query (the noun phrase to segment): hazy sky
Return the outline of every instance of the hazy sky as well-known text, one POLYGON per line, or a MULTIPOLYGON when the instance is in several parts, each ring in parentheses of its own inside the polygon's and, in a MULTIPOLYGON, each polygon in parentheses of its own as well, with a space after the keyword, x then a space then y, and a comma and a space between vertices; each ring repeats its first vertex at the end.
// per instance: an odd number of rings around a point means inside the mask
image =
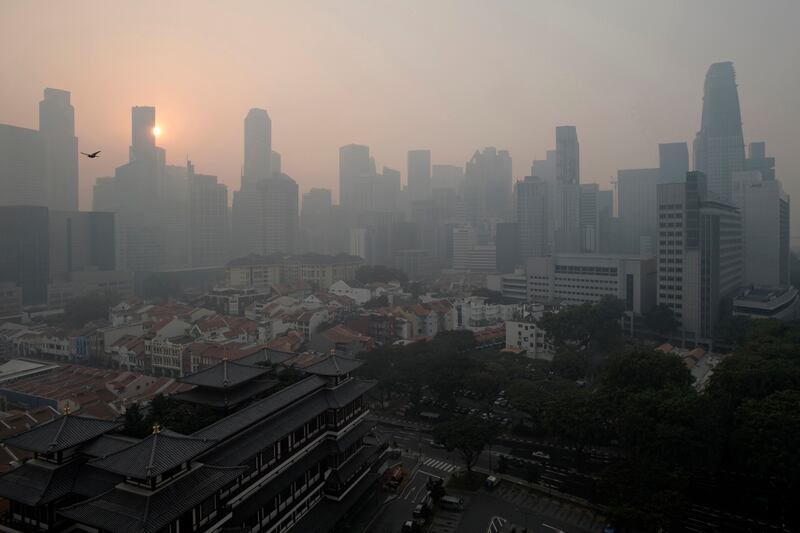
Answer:
MULTIPOLYGON (((691 141, 699 126, 704 76, 710 62, 732 60, 737 70, 746 142, 764 139, 786 189, 800 199, 800 35, 800 1, 675 0, 429 1, 229 1, 44 2, 0 0, 0 122, 35 128, 42 89, 47 86, 71 90, 82 150, 104 150, 101 160, 81 160, 81 206, 89 209, 93 180, 127 161, 131 105, 155 105, 169 163, 182 164, 188 154, 200 172, 215 174, 233 190, 238 188, 242 157, 242 121, 250 107, 266 107, 273 121, 273 147, 283 154, 284 170, 299 182, 302 192, 315 185, 337 189, 338 147, 351 142, 369 144, 378 163, 405 171, 406 150, 429 147, 434 163, 463 164, 477 148, 490 145, 510 150, 516 179, 528 174, 532 158, 542 158, 554 144, 554 127, 560 124, 576 124, 581 145, 582 181, 608 184, 617 169, 656 166, 658 142, 691 141)), ((800 229, 797 205, 792 226, 800 229)))

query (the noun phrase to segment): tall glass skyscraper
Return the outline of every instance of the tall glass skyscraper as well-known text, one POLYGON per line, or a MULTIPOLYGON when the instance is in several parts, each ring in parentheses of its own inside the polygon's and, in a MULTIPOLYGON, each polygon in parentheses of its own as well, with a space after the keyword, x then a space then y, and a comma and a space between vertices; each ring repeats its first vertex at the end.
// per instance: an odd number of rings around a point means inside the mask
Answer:
POLYGON ((726 202, 731 200, 731 192, 732 172, 743 169, 745 155, 740 108, 734 68, 732 62, 723 62, 710 65, 705 79, 701 127, 694 140, 694 169, 706 174, 709 192, 726 202))

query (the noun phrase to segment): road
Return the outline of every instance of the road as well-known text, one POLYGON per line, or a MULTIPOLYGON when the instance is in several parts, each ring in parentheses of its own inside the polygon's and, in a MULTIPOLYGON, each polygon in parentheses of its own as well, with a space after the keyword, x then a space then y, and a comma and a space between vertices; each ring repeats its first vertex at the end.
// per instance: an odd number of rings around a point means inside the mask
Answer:
MULTIPOLYGON (((553 532, 541 524, 553 526, 567 533, 602 531, 602 524, 592 514, 577 506, 569 505, 547 497, 539 497, 509 483, 501 484, 491 492, 482 489, 475 493, 449 492, 465 498, 466 508, 464 512, 439 512, 433 521, 429 533, 486 533, 493 517, 497 516, 519 525, 527 524, 529 532, 553 532)), ((403 485, 395 499, 386 504, 367 530, 371 533, 398 533, 403 522, 411 518, 413 509, 427 495, 426 483, 430 476, 446 478, 461 467, 457 453, 431 446, 431 434, 400 428, 378 425, 375 430, 380 433, 390 442, 395 441, 405 454, 402 460, 406 468, 411 472, 410 477, 403 485)), ((509 454, 512 449, 502 446, 497 446, 481 455, 477 466, 488 469, 496 465, 499 454, 509 454)), ((558 483, 558 476, 553 472, 553 482, 558 483)))

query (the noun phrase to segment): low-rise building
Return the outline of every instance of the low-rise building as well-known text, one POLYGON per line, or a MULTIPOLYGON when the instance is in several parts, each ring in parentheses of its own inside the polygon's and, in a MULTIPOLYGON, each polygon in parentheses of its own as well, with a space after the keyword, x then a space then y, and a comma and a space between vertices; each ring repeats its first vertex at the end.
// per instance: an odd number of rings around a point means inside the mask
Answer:
POLYGON ((359 282, 353 281, 347 282, 343 280, 338 280, 329 287, 329 292, 335 295, 350 298, 358 305, 362 305, 368 302, 373 296, 372 291, 359 282))
POLYGON ((532 303, 575 305, 598 302, 605 296, 612 296, 623 301, 627 311, 639 314, 649 311, 656 304, 657 268, 655 257, 640 256, 583 254, 558 254, 558 255, 528 258, 526 266, 528 295, 528 301, 532 303))
POLYGON ((800 314, 800 296, 797 289, 791 285, 781 287, 752 287, 744 289, 733 298, 733 315, 738 316, 744 316, 754 319, 761 319, 796 320, 800 314))
POLYGON ((551 361, 555 353, 555 348, 547 339, 546 332, 536 324, 544 312, 544 306, 534 306, 526 310, 525 315, 519 320, 505 321, 506 343, 506 348, 522 350, 527 357, 551 361))

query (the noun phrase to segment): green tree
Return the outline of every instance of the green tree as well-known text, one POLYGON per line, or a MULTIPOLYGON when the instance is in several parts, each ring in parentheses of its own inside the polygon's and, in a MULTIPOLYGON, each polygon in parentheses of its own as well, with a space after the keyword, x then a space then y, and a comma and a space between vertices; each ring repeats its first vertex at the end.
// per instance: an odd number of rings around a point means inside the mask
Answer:
POLYGON ((551 368, 558 376, 571 380, 578 380, 586 377, 588 370, 588 361, 585 352, 578 352, 567 347, 564 347, 557 352, 553 359, 551 368))
POLYGON ((133 403, 127 407, 124 416, 124 423, 123 432, 124 434, 139 438, 145 437, 149 432, 150 428, 149 428, 141 411, 138 403, 133 403))
POLYGON ((437 425, 434 429, 434 438, 445 445, 448 451, 457 450, 465 466, 468 478, 471 478, 472 470, 486 446, 491 442, 494 431, 491 425, 476 417, 466 416, 452 419, 437 425))
POLYGON ((662 337, 667 337, 679 331, 680 323, 675 316, 673 310, 667 304, 662 303, 653 307, 643 314, 644 322, 645 326, 650 330, 662 337))
POLYGON ((763 398, 746 400, 737 410, 734 438, 739 456, 739 461, 747 467, 750 472, 763 478, 776 480, 781 489, 792 492, 800 487, 800 390, 785 390, 773 393, 763 398))

